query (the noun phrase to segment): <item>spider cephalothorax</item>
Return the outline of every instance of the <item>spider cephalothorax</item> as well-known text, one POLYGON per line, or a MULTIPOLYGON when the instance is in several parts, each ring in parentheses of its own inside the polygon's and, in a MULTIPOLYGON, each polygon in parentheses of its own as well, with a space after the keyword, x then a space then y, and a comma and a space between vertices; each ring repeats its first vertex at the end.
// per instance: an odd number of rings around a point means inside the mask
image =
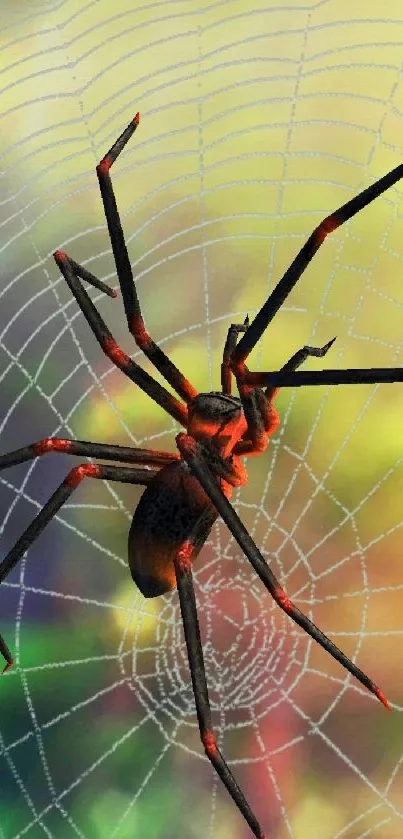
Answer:
POLYGON ((247 430, 247 424, 244 414, 241 399, 214 391, 209 393, 199 393, 188 406, 188 421, 187 432, 197 440, 201 442, 208 440, 219 450, 222 457, 228 457, 232 452, 236 444, 247 430))
MULTIPOLYGON (((144 324, 109 172, 111 167, 139 124, 138 113, 96 168, 128 327, 140 348, 179 396, 179 400, 122 351, 86 292, 82 279, 114 298, 117 293, 62 251, 55 251, 54 258, 104 353, 116 366, 186 430, 175 437, 179 453, 166 452, 48 437, 0 457, 0 470, 53 451, 117 462, 120 466, 85 462, 73 468, 0 564, 0 582, 4 580, 33 542, 85 477, 135 484, 146 487, 134 514, 129 536, 128 552, 131 575, 145 597, 155 597, 177 587, 201 738, 207 755, 257 839, 265 839, 260 826, 216 744, 212 723, 192 575, 192 564, 204 544, 219 514, 278 606, 388 707, 387 701, 378 687, 292 603, 229 501, 232 488, 246 483, 246 471, 240 457, 263 453, 279 421, 272 401, 279 387, 289 386, 403 381, 402 368, 383 368, 295 372, 308 356, 324 357, 335 339, 320 347, 305 346, 292 355, 278 372, 250 372, 244 362, 328 235, 403 177, 403 163, 324 219, 309 237, 250 325, 247 316, 242 324, 230 324, 221 365, 221 392, 199 393, 148 334, 144 324), (232 377, 236 382, 240 398, 231 396, 232 377), (237 344, 239 332, 244 334, 237 344)), ((0 650, 8 668, 14 663, 8 646, 0 634, 0 650)))

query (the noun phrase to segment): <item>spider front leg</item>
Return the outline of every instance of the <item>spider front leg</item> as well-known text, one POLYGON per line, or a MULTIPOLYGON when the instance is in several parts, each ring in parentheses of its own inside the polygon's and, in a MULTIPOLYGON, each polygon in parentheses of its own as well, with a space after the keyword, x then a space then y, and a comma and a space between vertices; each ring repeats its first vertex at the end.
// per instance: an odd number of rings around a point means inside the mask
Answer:
POLYGON ((256 818, 216 744, 216 738, 212 726, 211 713, 205 671, 203 652, 201 643, 190 558, 193 549, 192 540, 191 534, 188 542, 183 544, 174 560, 174 564, 188 656, 201 740, 208 758, 249 825, 256 839, 265 839, 260 826, 256 818))
POLYGON ((111 167, 138 127, 140 120, 140 116, 138 112, 133 119, 115 142, 109 151, 100 162, 96 169, 117 272, 120 286, 129 330, 139 347, 184 401, 188 403, 197 395, 197 391, 153 340, 146 330, 135 285, 113 187, 109 172, 111 167))
POLYGON ((365 674, 301 611, 290 600, 254 542, 229 501, 226 497, 199 453, 199 444, 190 436, 180 432, 176 438, 178 449, 203 488, 249 561, 273 598, 283 611, 311 637, 316 641, 339 662, 389 709, 388 702, 377 685, 365 674))
POLYGON ((353 384, 367 384, 403 382, 403 367, 393 368, 351 368, 343 370, 339 369, 331 369, 315 371, 284 372, 280 371, 256 372, 245 371, 242 381, 251 387, 265 387, 273 389, 288 387, 353 384))
POLYGON ((103 351, 118 368, 135 383, 169 414, 182 425, 187 426, 187 407, 174 397, 126 354, 117 343, 100 315, 81 282, 80 278, 114 296, 114 292, 64 252, 57 250, 54 254, 55 260, 103 351))
MULTIPOLYGON (((241 440, 234 449, 234 454, 242 456, 247 455, 258 454, 266 448, 269 436, 274 433, 280 422, 278 413, 273 405, 273 401, 278 392, 279 388, 275 386, 267 386, 264 394, 259 387, 252 387, 248 377, 255 376, 247 371, 244 378, 237 377, 237 384, 248 425, 248 432, 249 440, 241 440)), ((291 356, 281 369, 281 373, 296 370, 309 356, 316 357, 323 357, 328 351, 336 339, 334 338, 321 348, 313 347, 306 345, 291 356)))
MULTIPOLYGON (((330 215, 324 218, 311 234, 246 331, 232 354, 231 367, 235 375, 245 379, 245 360, 257 343, 265 330, 290 293, 325 240, 327 236, 354 216, 388 189, 403 178, 403 164, 400 164, 384 176, 376 181, 353 198, 341 206, 330 215)), ((285 377, 281 381, 284 387, 283 381, 292 381, 292 384, 309 380, 310 373, 299 373, 291 375, 289 380, 285 377)), ((316 377, 312 384, 320 383, 316 372, 316 377)), ((385 381, 385 379, 378 379, 375 381, 385 381)), ((325 382, 329 383, 342 383, 340 382, 325 382)))

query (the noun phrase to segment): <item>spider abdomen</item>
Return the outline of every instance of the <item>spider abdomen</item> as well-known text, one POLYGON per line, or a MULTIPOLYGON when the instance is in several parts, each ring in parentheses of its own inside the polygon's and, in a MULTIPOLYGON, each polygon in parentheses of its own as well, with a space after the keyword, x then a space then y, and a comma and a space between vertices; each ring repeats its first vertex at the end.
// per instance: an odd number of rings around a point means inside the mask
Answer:
POLYGON ((135 511, 129 533, 128 546, 128 559, 132 577, 137 586, 146 598, 156 597, 177 587, 174 566, 174 559, 180 547, 190 536, 193 545, 192 560, 198 555, 208 536, 218 514, 199 482, 191 473, 185 462, 181 460, 168 465, 161 469, 146 488, 135 511))

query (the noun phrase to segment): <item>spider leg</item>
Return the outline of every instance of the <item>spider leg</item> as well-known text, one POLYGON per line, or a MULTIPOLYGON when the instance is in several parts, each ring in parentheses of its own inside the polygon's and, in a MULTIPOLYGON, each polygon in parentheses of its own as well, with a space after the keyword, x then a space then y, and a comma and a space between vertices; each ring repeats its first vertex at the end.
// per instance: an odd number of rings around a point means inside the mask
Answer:
MULTIPOLYGON (((329 233, 333 231, 355 215, 403 177, 403 163, 391 171, 325 218, 311 234, 253 321, 233 352, 231 366, 234 373, 242 376, 245 360, 299 279, 329 233)), ((301 376, 310 376, 310 373, 294 374, 293 383, 297 384, 297 376, 302 381, 301 376)))
POLYGON ((315 371, 284 372, 280 371, 264 372, 245 372, 244 379, 251 387, 272 387, 276 388, 324 385, 359 384, 392 383, 403 381, 403 368, 356 368, 343 370, 337 369, 331 369, 315 371))
POLYGON ((226 395, 231 395, 231 391, 232 373, 230 364, 232 353, 236 345, 237 338, 239 333, 245 332, 248 327, 249 321, 248 315, 247 315, 243 324, 231 324, 228 331, 223 353, 223 361, 221 367, 221 381, 222 393, 226 395))
POLYGON ((50 437, 41 440, 0 456, 0 471, 11 466, 25 462, 53 451, 66 454, 84 456, 130 463, 163 466, 180 458, 176 453, 128 447, 83 441, 50 437))
POLYGON ((316 641, 350 672, 359 681, 389 709, 388 702, 376 684, 365 674, 317 627, 311 622, 309 618, 294 605, 280 585, 272 570, 258 549, 239 517, 215 480, 211 472, 200 456, 198 443, 190 436, 180 432, 176 438, 178 449, 214 505, 245 555, 262 581, 264 585, 281 609, 311 637, 316 641))
POLYGON ((90 298, 80 280, 80 276, 89 281, 87 271, 62 251, 55 251, 54 257, 57 264, 71 290, 89 325, 103 351, 117 367, 146 393, 161 407, 182 425, 187 426, 187 409, 185 405, 174 397, 144 370, 125 354, 115 340, 90 298))
POLYGON ((141 311, 118 209, 109 170, 137 128, 140 120, 140 114, 136 115, 100 162, 96 168, 107 223, 118 277, 120 286, 129 330, 139 347, 184 401, 188 403, 197 395, 197 391, 153 340, 147 332, 141 311))
MULTIPOLYGON (((158 468, 150 469, 143 467, 133 468, 129 467, 92 464, 86 463, 75 467, 71 470, 41 510, 26 529, 0 564, 0 584, 4 580, 54 516, 85 477, 110 480, 124 483, 148 485, 158 471, 158 468)), ((0 634, 0 652, 7 661, 3 673, 13 665, 13 659, 6 643, 0 634)))
MULTIPOLYGON (((267 437, 274 433, 280 422, 279 416, 273 405, 273 400, 278 393, 279 387, 267 387, 263 396, 262 391, 251 387, 248 380, 249 370, 245 375, 245 380, 237 379, 237 383, 248 425, 248 435, 250 439, 240 441, 234 448, 234 454, 242 456, 260 453, 267 445, 267 437)), ((283 366, 280 372, 293 371, 305 361, 308 356, 323 357, 328 351, 336 339, 334 338, 321 348, 313 347, 306 345, 291 356, 283 366)))
MULTIPOLYGON (((281 372, 287 372, 294 371, 309 357, 324 357, 337 338, 333 337, 327 344, 320 348, 306 345, 292 355, 284 365, 280 369, 281 372)), ((278 388, 275 389, 268 387, 265 393, 266 397, 273 398, 276 392, 277 394, 278 388)))
MULTIPOLYGON (((289 358, 287 362, 280 368, 280 372, 289 372, 294 371, 309 357, 324 357, 337 338, 335 337, 321 348, 313 347, 306 345, 299 350, 289 358)), ((277 395, 279 388, 277 387, 272 387, 268 386, 266 389, 265 394, 267 398, 272 399, 277 395)))
POLYGON ((181 611, 197 714, 201 740, 207 756, 241 812, 249 825, 256 839, 265 839, 260 826, 249 805, 216 744, 216 739, 212 724, 203 653, 200 636, 192 574, 190 556, 192 552, 192 541, 183 544, 174 561, 174 565, 181 611))

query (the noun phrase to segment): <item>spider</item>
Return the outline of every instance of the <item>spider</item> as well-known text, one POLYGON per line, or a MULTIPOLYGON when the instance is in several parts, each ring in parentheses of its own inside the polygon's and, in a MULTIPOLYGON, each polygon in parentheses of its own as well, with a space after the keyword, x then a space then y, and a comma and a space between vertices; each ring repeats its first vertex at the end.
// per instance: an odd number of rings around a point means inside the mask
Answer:
MULTIPOLYGON (((54 451, 131 465, 111 465, 88 462, 75 465, 0 564, 1 583, 85 477, 146 486, 134 514, 128 537, 128 560, 132 579, 146 598, 156 597, 177 587, 201 740, 207 756, 257 839, 264 839, 262 829, 217 746, 212 723, 191 567, 220 515, 248 560, 279 607, 390 710, 389 703, 377 685, 366 675, 292 603, 230 503, 232 489, 246 484, 247 474, 241 458, 264 452, 280 420, 273 401, 280 387, 403 381, 403 368, 378 368, 295 372, 308 356, 324 357, 335 339, 320 347, 303 346, 277 372, 250 372, 244 362, 328 235, 403 177, 403 163, 328 216, 315 228, 252 322, 229 325, 221 369, 221 390, 199 394, 147 332, 140 307, 109 170, 139 125, 140 117, 137 113, 96 168, 115 264, 129 330, 136 343, 178 395, 177 399, 121 350, 85 290, 82 280, 115 298, 117 293, 61 250, 54 253, 55 260, 104 353, 114 365, 187 430, 176 435, 177 453, 50 437, 0 456, 0 470, 54 451), (239 397, 231 395, 232 375, 236 381, 239 397)), ((6 662, 3 673, 14 663, 6 642, 0 635, 0 651, 6 662)))

